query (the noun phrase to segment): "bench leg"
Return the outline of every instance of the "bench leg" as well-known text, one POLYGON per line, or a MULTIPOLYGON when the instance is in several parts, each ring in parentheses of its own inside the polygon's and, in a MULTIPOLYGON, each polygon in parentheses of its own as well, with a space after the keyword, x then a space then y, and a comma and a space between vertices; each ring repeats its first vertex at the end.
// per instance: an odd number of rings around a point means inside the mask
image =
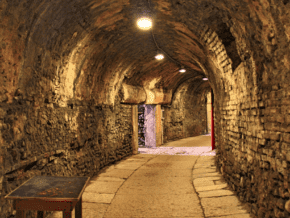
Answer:
POLYGON ((26 218, 26 211, 24 210, 16 210, 16 218, 26 218))
POLYGON ((44 218, 44 212, 42 211, 37 211, 37 218, 44 218))
POLYGON ((75 218, 82 218, 82 196, 77 203, 75 207, 75 218))
POLYGON ((72 218, 72 212, 70 211, 63 211, 63 218, 72 218))

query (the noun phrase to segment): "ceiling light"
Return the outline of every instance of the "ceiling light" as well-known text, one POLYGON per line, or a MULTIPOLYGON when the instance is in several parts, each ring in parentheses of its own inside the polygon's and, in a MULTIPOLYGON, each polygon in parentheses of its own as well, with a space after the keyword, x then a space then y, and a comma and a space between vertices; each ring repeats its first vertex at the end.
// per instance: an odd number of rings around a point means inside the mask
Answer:
POLYGON ((143 17, 139 19, 138 18, 137 24, 140 29, 147 30, 151 29, 152 25, 152 20, 149 18, 143 17))
POLYGON ((161 60, 165 57, 161 54, 159 54, 154 57, 158 60, 161 60))
POLYGON ((203 78, 203 80, 208 80, 208 78, 203 78))
POLYGON ((160 60, 164 59, 164 55, 160 52, 158 51, 156 56, 154 57, 158 60, 160 60))
POLYGON ((184 67, 185 66, 182 66, 179 71, 181 73, 185 73, 186 71, 184 67))

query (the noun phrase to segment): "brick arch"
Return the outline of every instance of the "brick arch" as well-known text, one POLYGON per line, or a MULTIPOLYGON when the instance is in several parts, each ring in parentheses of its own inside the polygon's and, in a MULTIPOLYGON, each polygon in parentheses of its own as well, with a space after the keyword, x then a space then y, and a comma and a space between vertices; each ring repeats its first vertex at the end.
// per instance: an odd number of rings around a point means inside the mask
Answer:
POLYGON ((206 25, 200 35, 200 38, 206 46, 209 51, 213 53, 216 58, 217 65, 221 72, 225 74, 228 73, 232 73, 232 61, 227 54, 225 47, 222 42, 219 38, 218 35, 207 26, 206 25))
MULTIPOLYGON (((224 91, 232 89, 232 87, 228 82, 227 78, 233 74, 232 65, 233 63, 231 59, 228 55, 225 47, 222 42, 219 38, 217 34, 206 25, 199 27, 200 31, 195 31, 195 33, 199 39, 206 53, 207 53, 208 59, 205 61, 194 59, 199 65, 202 70, 203 70, 205 75, 209 78, 209 83, 212 88, 216 94, 220 95, 220 99, 226 98, 224 91)), ((176 99, 175 94, 180 92, 176 90, 173 94, 173 99, 176 99)), ((184 85, 182 83, 180 86, 184 85)), ((188 84, 188 81, 185 83, 188 84)))

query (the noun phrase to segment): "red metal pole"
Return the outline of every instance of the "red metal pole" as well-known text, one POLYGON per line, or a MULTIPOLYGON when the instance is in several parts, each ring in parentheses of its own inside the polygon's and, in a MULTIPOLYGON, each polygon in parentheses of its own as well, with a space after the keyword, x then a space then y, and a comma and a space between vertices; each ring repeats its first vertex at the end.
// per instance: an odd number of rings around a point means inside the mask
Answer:
POLYGON ((211 115, 211 140, 212 150, 216 149, 215 148, 215 144, 214 131, 214 120, 213 113, 214 115, 213 110, 214 110, 213 103, 214 100, 213 95, 213 90, 211 90, 211 102, 212 106, 211 115))

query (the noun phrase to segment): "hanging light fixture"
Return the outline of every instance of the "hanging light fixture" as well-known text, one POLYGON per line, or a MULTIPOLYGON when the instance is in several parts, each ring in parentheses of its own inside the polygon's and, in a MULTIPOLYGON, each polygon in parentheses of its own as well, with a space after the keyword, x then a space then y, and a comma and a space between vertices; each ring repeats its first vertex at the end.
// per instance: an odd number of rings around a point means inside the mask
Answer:
POLYGON ((179 70, 180 73, 185 73, 186 71, 186 70, 183 65, 179 70))
POLYGON ((208 78, 203 78, 203 80, 208 80, 208 78))
POLYGON ((160 60, 164 59, 164 55, 159 51, 157 51, 157 55, 154 57, 158 60, 160 60))
POLYGON ((137 26, 142 30, 148 30, 152 28, 153 19, 152 18, 152 12, 150 6, 150 5, 149 1, 142 0, 142 1, 137 2, 138 13, 137 26), (149 5, 147 5, 148 3, 149 5))
POLYGON ((151 18, 147 17, 142 17, 137 20, 137 25, 140 29, 144 30, 148 30, 152 28, 152 22, 151 18))

